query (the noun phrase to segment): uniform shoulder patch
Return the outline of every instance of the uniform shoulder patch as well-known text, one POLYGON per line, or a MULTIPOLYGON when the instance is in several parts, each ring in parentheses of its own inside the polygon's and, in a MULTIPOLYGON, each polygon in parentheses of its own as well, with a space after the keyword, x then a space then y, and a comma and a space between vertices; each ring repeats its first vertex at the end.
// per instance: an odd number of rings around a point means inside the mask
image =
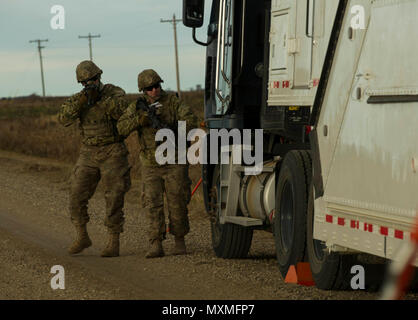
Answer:
POLYGON ((169 98, 166 100, 170 101, 170 103, 174 102, 178 102, 179 100, 177 93, 169 93, 167 98, 169 98))
POLYGON ((105 84, 103 88, 103 92, 105 96, 119 97, 123 96, 126 94, 124 90, 121 88, 112 84, 105 84))

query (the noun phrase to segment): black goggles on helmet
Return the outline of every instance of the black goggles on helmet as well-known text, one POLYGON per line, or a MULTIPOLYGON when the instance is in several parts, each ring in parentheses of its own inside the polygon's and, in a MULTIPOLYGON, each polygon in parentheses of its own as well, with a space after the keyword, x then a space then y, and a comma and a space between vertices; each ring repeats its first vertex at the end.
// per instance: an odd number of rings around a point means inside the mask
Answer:
POLYGON ((151 86, 144 88, 144 91, 152 91, 153 89, 157 89, 161 87, 160 84, 161 83, 156 83, 158 84, 153 84, 155 85, 151 86))
POLYGON ((96 80, 100 79, 100 74, 97 75, 90 79, 83 81, 81 81, 81 84, 84 86, 86 86, 88 82, 92 81, 93 82, 98 81, 96 80))

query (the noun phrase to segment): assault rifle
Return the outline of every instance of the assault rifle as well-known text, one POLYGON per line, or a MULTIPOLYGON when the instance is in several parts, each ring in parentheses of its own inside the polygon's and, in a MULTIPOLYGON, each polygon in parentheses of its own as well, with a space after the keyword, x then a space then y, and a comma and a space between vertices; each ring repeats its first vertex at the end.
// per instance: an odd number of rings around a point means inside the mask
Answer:
POLYGON ((87 98, 88 99, 88 103, 87 103, 89 107, 93 105, 98 101, 100 100, 101 96, 98 86, 94 85, 86 85, 82 91, 87 98))
POLYGON ((158 108, 162 107, 162 105, 158 102, 149 105, 142 99, 138 99, 136 104, 137 110, 141 110, 146 111, 151 122, 151 127, 158 130, 160 129, 167 128, 169 127, 161 121, 158 116, 157 113, 158 108))

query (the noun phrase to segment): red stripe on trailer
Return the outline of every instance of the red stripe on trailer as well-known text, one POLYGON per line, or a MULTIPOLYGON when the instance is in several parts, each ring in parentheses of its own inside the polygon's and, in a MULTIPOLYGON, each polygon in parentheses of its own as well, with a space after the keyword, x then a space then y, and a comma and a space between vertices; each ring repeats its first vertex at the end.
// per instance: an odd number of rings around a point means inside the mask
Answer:
POLYGON ((388 227, 380 227, 380 233, 385 236, 388 236, 389 232, 388 227))
POLYGON ((372 233, 373 231, 373 226, 372 224, 364 223, 364 231, 372 233))
POLYGON ((326 215, 326 222, 331 223, 333 223, 333 216, 329 215, 326 215))
POLYGON ((403 240, 404 238, 404 232, 400 230, 395 230, 395 235, 394 233, 395 238, 403 240))
POLYGON ((355 229, 359 229, 360 228, 359 223, 359 221, 353 220, 351 220, 350 224, 351 228, 355 229))
MULTIPOLYGON (((404 231, 382 226, 370 224, 371 223, 361 222, 361 226, 359 220, 349 220, 350 222, 346 224, 346 219, 328 214, 325 214, 325 223, 336 224, 345 227, 345 226, 366 232, 373 233, 375 226, 376 228, 376 232, 383 236, 388 237, 397 238, 395 239, 405 240, 405 238, 409 233, 405 233, 404 231)), ((418 235, 417 240, 418 242, 418 235)))

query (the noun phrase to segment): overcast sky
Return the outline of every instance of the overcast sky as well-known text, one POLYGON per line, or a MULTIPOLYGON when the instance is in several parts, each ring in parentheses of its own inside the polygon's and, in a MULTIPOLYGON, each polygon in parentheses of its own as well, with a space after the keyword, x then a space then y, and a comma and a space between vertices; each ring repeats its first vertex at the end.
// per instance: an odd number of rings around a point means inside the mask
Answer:
MULTIPOLYGON (((44 0, 0 0, 0 97, 12 97, 33 94, 42 95, 39 55, 36 44, 28 41, 36 39, 49 39, 49 43, 44 41, 43 58, 46 92, 46 96, 69 95, 82 89, 75 79, 75 69, 78 63, 89 58, 88 39, 78 39, 78 35, 101 34, 101 38, 93 39, 93 60, 103 71, 102 79, 104 83, 111 83, 121 86, 128 94, 137 92, 137 74, 144 69, 154 68, 165 81, 164 88, 176 89, 173 25, 169 23, 161 23, 160 19, 172 19, 174 13, 177 19, 182 19, 182 0, 44 0), (50 12, 53 5, 62 5, 65 10, 65 29, 52 30, 51 21, 55 15, 50 12)), ((181 90, 188 90, 198 84, 204 86, 205 49, 193 42, 191 29, 185 27, 182 23, 177 23, 181 90)), ((198 30, 198 39, 206 41, 206 26, 208 22, 206 18, 204 27, 198 30)), ((205 17, 209 15, 208 7, 211 1, 206 1, 205 17)))

